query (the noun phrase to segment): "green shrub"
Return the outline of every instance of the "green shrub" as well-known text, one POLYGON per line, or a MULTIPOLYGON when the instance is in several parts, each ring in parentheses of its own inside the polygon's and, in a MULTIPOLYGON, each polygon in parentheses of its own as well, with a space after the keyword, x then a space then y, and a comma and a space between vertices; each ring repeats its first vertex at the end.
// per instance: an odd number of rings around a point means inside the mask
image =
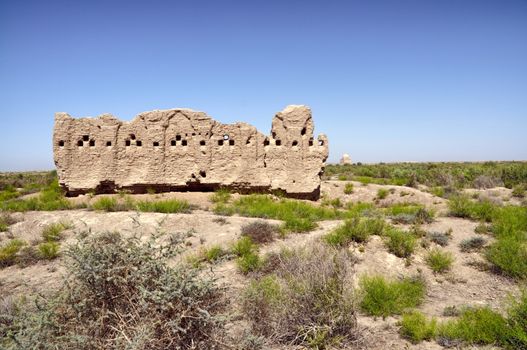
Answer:
POLYGON ((48 211, 72 209, 72 205, 70 203, 64 196, 63 192, 58 183, 56 179, 42 189, 38 196, 27 199, 20 199, 16 196, 4 201, 0 201, 0 210, 11 211, 48 211))
POLYGON ((5 347, 16 349, 123 349, 127 348, 142 349, 212 349, 216 347, 215 334, 221 324, 218 316, 223 304, 221 291, 212 280, 202 275, 197 270, 181 265, 171 266, 167 263, 180 249, 179 243, 171 239, 165 246, 151 239, 142 243, 140 237, 126 238, 114 233, 90 235, 68 249, 64 253, 67 260, 66 266, 68 273, 66 282, 60 291, 46 299, 39 300, 37 308, 25 308, 14 320, 5 347))
POLYGON ((8 230, 9 226, 10 226, 16 223, 17 221, 14 217, 7 213, 1 213, 0 211, 0 232, 3 232, 8 230))
POLYGON ((527 290, 524 289, 518 298, 511 298, 510 304, 507 311, 508 316, 507 319, 508 324, 511 329, 510 335, 504 342, 505 346, 512 349, 527 349, 527 290))
POLYGON ((67 229, 71 228, 71 224, 66 222, 59 222, 57 223, 50 224, 46 226, 45 226, 42 232, 42 238, 47 242, 59 241, 62 237, 62 232, 67 229))
POLYGON ((349 201, 346 207, 347 211, 344 217, 351 218, 358 216, 378 216, 380 213, 376 208, 373 203, 360 202, 354 203, 349 201))
POLYGON ((353 183, 346 183, 345 187, 344 188, 344 193, 347 194, 352 194, 354 190, 354 186, 353 183))
POLYGON ((498 207, 490 201, 486 200, 472 201, 468 196, 464 195, 460 195, 454 196, 449 200, 449 212, 451 216, 485 221, 486 222, 491 222, 494 215, 498 209, 498 207))
POLYGON ((206 261, 210 263, 214 263, 218 261, 228 254, 228 252, 219 245, 214 245, 204 250, 201 254, 202 258, 206 261))
POLYGON ((26 245, 25 241, 18 239, 12 239, 0 247, 0 267, 3 267, 13 265, 16 261, 17 254, 22 247, 26 245))
POLYGON ((519 278, 527 278, 527 242, 513 237, 504 237, 492 243, 486 253, 487 259, 499 269, 503 273, 512 277, 519 278))
POLYGON ((155 201, 141 201, 137 202, 137 210, 143 212, 148 212, 171 213, 187 213, 191 211, 191 206, 187 201, 183 200, 171 199, 155 201))
POLYGON ((359 242, 359 243, 367 241, 370 235, 382 235, 385 225, 383 220, 379 218, 363 218, 355 217, 355 218, 346 220, 345 223, 324 236, 324 241, 330 245, 342 247, 347 245, 352 241, 359 242))
POLYGON ((473 238, 466 239, 462 241, 459 245, 461 251, 464 252, 480 251, 485 245, 486 244, 486 240, 484 238, 480 237, 471 237, 473 238))
MULTIPOLYGON (((16 260, 17 265, 23 268, 32 265, 36 263, 40 260, 42 259, 42 257, 34 246, 28 246, 23 246, 20 250, 17 255, 16 260)), ((1 345, 1 341, 0 339, 0 343, 1 345)), ((1 335, 0 338, 1 340, 1 335)))
POLYGON ((385 199, 389 194, 389 190, 387 189, 382 188, 378 189, 376 198, 380 200, 385 199))
POLYGON ((91 203, 91 208, 95 210, 102 211, 112 212, 117 211, 117 199, 112 197, 102 197, 98 199, 92 204, 91 203))
POLYGON ((250 323, 252 332, 257 335, 266 337, 275 343, 320 349, 338 346, 347 341, 357 339, 356 318, 353 293, 348 276, 352 262, 346 250, 338 250, 322 245, 313 246, 284 251, 273 261, 275 265, 272 274, 252 280, 244 294, 242 311, 250 323))
POLYGON ((516 186, 515 186, 512 191, 512 196, 519 198, 524 198, 525 196, 527 184, 521 184, 516 186))
POLYGON ((420 342, 424 340, 431 340, 435 338, 437 323, 436 319, 434 317, 430 322, 426 319, 425 315, 418 311, 412 311, 412 312, 403 314, 401 321, 398 323, 401 327, 399 333, 400 331, 401 336, 409 340, 415 344, 420 342))
POLYGON ((214 194, 210 197, 211 202, 214 203, 228 203, 231 197, 231 194, 229 190, 225 188, 221 188, 217 190, 216 190, 214 194))
POLYGON ((397 256, 401 258, 407 258, 411 256, 415 249, 417 244, 417 241, 415 236, 408 232, 394 228, 390 228, 386 233, 385 244, 390 252, 397 256))
POLYGON ((348 180, 348 176, 344 174, 342 174, 338 176, 338 180, 341 181, 346 181, 348 180))
POLYGON ((237 261, 237 265, 241 272, 245 274, 251 271, 257 270, 261 265, 261 260, 258 253, 258 246, 254 243, 250 237, 244 236, 234 243, 231 250, 234 254, 238 256, 237 261))
POLYGON ((216 205, 214 211, 225 215, 225 212, 236 213, 243 216, 275 219, 284 221, 283 229, 287 231, 298 232, 304 232, 312 230, 316 227, 316 221, 325 220, 337 219, 343 216, 340 212, 334 209, 314 206, 304 202, 285 199, 274 199, 270 196, 266 195, 258 195, 257 194, 242 197, 229 204, 216 205))
POLYGON ((57 258, 59 255, 60 244, 58 242, 50 241, 46 242, 40 243, 37 247, 38 250, 40 255, 43 259, 50 260, 57 258))
POLYGON ((435 196, 440 197, 444 197, 445 195, 445 191, 444 187, 440 186, 438 186, 430 189, 430 193, 431 193, 435 196))
POLYGON ((445 252, 438 249, 433 249, 427 254, 426 261, 428 265, 434 272, 438 273, 442 273, 447 271, 451 269, 454 259, 453 255, 449 252, 445 252))
POLYGON ((363 296, 360 305, 363 311, 372 316, 380 316, 384 317, 396 314, 401 314, 407 309, 416 307, 423 302, 425 294, 425 285, 423 280, 418 277, 390 281, 382 276, 363 276, 360 280, 359 284, 363 296))
POLYGON ((507 336, 510 331, 507 326, 507 322, 504 317, 487 307, 482 307, 478 308, 467 308, 461 314, 458 319, 453 320, 440 324, 437 335, 448 340, 461 340, 473 344, 490 344, 501 343, 507 336))

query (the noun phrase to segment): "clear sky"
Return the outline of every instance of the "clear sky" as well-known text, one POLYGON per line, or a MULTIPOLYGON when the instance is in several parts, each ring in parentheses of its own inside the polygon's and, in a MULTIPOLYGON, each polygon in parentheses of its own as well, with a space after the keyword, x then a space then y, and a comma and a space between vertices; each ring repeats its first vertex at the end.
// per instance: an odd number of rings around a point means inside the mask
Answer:
POLYGON ((183 107, 204 111, 221 122, 247 121, 268 134, 273 115, 289 104, 306 104, 312 108, 317 133, 327 133, 330 143, 330 161, 337 161, 345 151, 356 161, 367 162, 477 160, 527 160, 527 0, 478 0, 248 1, 110 1, 53 1, 0 0, 0 171, 54 168, 51 139, 54 112, 63 111, 75 116, 95 116, 107 112, 127 121, 142 111, 183 107))

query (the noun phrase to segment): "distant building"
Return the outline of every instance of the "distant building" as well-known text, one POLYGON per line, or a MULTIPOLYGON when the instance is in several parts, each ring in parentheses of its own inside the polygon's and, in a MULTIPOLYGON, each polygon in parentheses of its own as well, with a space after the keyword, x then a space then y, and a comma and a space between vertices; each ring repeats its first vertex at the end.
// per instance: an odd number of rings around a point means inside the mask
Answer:
POLYGON ((340 163, 341 165, 352 164, 351 157, 347 154, 343 154, 342 158, 340 159, 340 163))

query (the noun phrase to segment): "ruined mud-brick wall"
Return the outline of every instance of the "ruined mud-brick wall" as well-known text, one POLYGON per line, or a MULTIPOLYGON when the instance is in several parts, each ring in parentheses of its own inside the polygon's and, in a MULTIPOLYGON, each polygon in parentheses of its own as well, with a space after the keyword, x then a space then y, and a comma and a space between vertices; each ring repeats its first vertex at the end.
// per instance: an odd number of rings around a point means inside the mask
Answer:
POLYGON ((316 199, 319 195, 321 173, 328 155, 327 138, 323 135, 313 138, 313 122, 310 109, 305 106, 288 106, 273 118, 271 136, 263 135, 254 127, 245 123, 223 124, 212 119, 204 113, 185 109, 174 109, 141 113, 130 122, 123 122, 108 114, 93 118, 73 118, 65 113, 56 113, 53 142, 54 146, 54 158, 60 183, 71 196, 93 190, 100 192, 112 192, 119 189, 129 189, 136 192, 143 192, 150 188, 157 190, 209 190, 221 187, 228 187, 243 191, 284 191, 288 196, 316 199))

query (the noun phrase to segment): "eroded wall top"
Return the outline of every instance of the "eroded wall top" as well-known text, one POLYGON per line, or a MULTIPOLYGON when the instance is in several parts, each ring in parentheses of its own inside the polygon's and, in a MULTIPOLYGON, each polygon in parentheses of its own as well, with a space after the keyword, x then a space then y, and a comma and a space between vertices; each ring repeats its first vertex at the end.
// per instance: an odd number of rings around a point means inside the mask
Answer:
POLYGON ((140 191, 150 187, 167 190, 212 189, 222 186, 241 190, 282 191, 291 196, 310 198, 318 198, 321 173, 328 155, 328 141, 324 134, 313 138, 314 126, 309 107, 292 105, 287 107, 273 117, 271 135, 265 135, 247 123, 224 124, 217 122, 204 113, 186 109, 159 110, 141 113, 129 122, 123 122, 108 114, 93 118, 82 118, 76 119, 65 113, 56 113, 53 139, 55 163, 61 185, 72 195, 92 190, 108 192, 123 188, 140 191))

